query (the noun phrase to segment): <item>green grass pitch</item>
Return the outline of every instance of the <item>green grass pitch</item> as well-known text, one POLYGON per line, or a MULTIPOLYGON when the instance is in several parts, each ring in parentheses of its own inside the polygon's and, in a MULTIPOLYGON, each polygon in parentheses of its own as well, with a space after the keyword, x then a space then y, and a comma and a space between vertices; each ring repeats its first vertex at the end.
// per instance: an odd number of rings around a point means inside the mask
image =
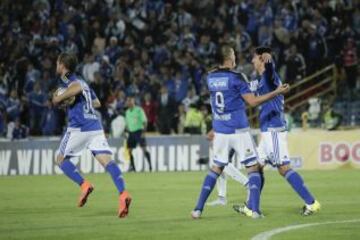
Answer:
MULTIPOLYGON (((194 239, 251 239, 256 234, 276 228, 296 224, 360 219, 360 185, 359 170, 339 170, 335 171, 301 171, 306 183, 322 205, 322 211, 315 216, 304 217, 299 214, 303 203, 284 180, 274 171, 267 171, 265 188, 262 197, 262 209, 266 218, 258 220, 249 219, 235 213, 232 209, 232 204, 242 202, 246 196, 245 190, 231 179, 228 184, 229 204, 224 207, 206 207, 201 220, 191 220, 190 213, 196 202, 205 172, 147 173, 125 174, 127 186, 133 197, 133 202, 130 215, 126 220, 116 218, 117 202, 117 194, 110 177, 104 174, 86 176, 96 187, 85 208, 76 208, 79 188, 63 176, 38 176, 0 177, 0 239, 59 239, 63 240, 84 239, 179 239, 183 240, 194 239)), ((303 228, 275 235, 272 239, 360 239, 359 221, 354 223, 341 223, 303 228)), ((216 196, 214 191, 210 197, 210 201, 216 196)))

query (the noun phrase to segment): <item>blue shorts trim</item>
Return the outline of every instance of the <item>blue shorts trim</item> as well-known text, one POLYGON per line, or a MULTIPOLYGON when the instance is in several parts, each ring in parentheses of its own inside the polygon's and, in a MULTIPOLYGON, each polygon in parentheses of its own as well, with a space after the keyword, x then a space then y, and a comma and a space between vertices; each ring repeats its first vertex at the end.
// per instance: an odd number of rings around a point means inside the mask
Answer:
POLYGON ((100 151, 93 150, 95 151, 91 151, 94 156, 101 154, 107 154, 112 155, 112 152, 107 150, 98 150, 100 151))
POLYGON ((251 162, 257 159, 256 155, 255 157, 250 158, 243 161, 241 163, 245 165, 245 166, 251 162))
POLYGON ((219 161, 215 160, 214 161, 213 160, 214 164, 220 167, 224 167, 229 164, 227 163, 223 163, 219 161))

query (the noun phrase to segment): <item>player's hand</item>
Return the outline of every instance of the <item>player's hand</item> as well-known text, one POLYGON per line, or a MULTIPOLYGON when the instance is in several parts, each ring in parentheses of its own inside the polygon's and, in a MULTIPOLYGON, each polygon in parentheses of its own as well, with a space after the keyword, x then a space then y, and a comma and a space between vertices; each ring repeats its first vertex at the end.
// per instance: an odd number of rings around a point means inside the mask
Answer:
POLYGON ((214 137, 214 132, 215 131, 211 130, 207 133, 207 140, 209 141, 213 141, 214 137))
POLYGON ((281 85, 276 89, 279 94, 282 94, 288 92, 290 89, 290 85, 288 84, 283 84, 281 85))
POLYGON ((267 53, 263 53, 261 56, 261 57, 265 64, 266 63, 270 63, 272 61, 272 57, 271 54, 267 53))
POLYGON ((60 97, 56 95, 56 94, 55 92, 52 98, 52 102, 54 106, 59 105, 61 101, 60 97))

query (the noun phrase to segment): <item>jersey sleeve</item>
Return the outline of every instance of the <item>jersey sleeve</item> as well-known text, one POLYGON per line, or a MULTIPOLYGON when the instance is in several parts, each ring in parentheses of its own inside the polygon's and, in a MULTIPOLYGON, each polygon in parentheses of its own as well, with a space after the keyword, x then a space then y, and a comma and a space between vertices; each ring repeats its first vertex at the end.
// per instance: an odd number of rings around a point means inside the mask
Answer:
POLYGON ((94 100, 98 99, 95 92, 94 93, 93 89, 90 88, 91 98, 93 100, 94 100))
POLYGON ((247 77, 242 73, 241 72, 235 80, 235 88, 239 91, 241 95, 252 93, 252 92, 249 87, 248 80, 247 82, 247 77))
POLYGON ((265 64, 265 71, 264 76, 266 80, 267 83, 270 83, 276 86, 278 86, 280 82, 276 81, 275 72, 275 66, 273 62, 270 62, 265 64))

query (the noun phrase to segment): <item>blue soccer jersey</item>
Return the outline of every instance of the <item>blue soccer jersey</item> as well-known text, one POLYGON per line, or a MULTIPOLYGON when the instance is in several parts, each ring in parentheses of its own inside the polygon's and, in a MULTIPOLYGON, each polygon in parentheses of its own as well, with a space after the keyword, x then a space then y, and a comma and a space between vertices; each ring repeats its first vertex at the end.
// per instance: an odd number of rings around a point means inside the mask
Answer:
POLYGON ((208 73, 207 78, 207 83, 211 98, 211 103, 213 118, 213 130, 218 133, 230 134, 234 133, 239 129, 248 128, 249 125, 246 113, 246 105, 241 95, 251 93, 247 83, 244 78, 246 77, 240 73, 233 72, 227 69, 222 69, 218 68, 208 73))
MULTIPOLYGON (((286 128, 286 124, 284 116, 284 95, 277 95, 277 96, 263 103, 259 107, 259 116, 260 128, 262 132, 269 131, 273 129, 277 129, 281 130, 286 128)), ((263 95, 273 91, 281 84, 281 80, 279 76, 275 71, 273 63, 266 63, 265 66, 265 71, 260 78, 256 83, 252 83, 252 90, 258 95, 263 95)))
POLYGON ((102 130, 102 126, 100 120, 96 114, 92 104, 93 100, 97 99, 96 95, 92 89, 88 85, 85 81, 79 78, 74 74, 70 75, 61 79, 66 87, 75 82, 79 82, 82 88, 82 92, 76 96, 74 104, 68 107, 67 111, 68 119, 68 128, 79 128, 82 132, 91 131, 102 130))

